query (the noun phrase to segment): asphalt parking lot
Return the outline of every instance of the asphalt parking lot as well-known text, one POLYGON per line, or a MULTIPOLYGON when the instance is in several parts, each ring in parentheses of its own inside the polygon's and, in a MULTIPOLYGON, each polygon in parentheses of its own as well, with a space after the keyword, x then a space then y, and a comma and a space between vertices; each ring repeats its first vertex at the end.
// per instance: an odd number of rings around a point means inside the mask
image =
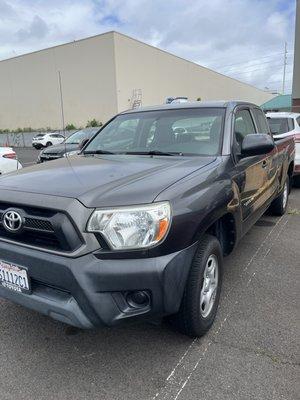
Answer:
POLYGON ((37 150, 32 147, 28 148, 14 148, 14 149, 16 152, 19 160, 22 164, 24 167, 32 165, 36 163, 38 156, 41 150, 37 150))
MULTIPOLYGON (((80 331, 0 299, 0 333, 1 337, 0 358, 0 400, 7 400, 81 400, 86 399, 119 400, 178 400, 204 399, 209 400, 257 400, 298 399, 300 394, 299 367, 299 331, 300 309, 299 305, 300 259, 300 189, 294 189, 290 197, 289 213, 279 219, 264 215, 243 239, 233 254, 225 259, 224 283, 218 316, 212 330, 202 339, 193 340, 173 332, 165 322, 162 326, 143 325, 94 331, 80 331)), ((38 151, 30 150, 17 151, 24 166, 35 161, 38 151)))

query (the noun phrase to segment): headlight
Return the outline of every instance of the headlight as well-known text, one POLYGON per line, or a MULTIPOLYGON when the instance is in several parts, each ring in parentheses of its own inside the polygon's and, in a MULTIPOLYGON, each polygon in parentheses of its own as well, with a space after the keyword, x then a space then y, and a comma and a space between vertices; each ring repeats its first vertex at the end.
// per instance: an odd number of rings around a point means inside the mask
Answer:
POLYGON ((71 151, 63 154, 63 157, 69 157, 75 155, 76 155, 80 152, 77 150, 73 151, 71 151))
POLYGON ((147 205, 98 210, 94 211, 88 222, 87 227, 87 232, 100 233, 106 239, 111 248, 115 250, 148 248, 162 241, 167 234, 170 226, 171 218, 171 210, 169 202, 161 202, 147 205))

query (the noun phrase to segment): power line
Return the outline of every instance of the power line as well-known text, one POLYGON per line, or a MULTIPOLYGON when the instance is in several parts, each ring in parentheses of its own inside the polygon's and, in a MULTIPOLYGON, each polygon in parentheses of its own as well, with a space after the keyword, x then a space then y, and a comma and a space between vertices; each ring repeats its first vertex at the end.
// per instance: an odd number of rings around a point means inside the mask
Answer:
MULTIPOLYGON (((269 84, 270 83, 282 83, 282 82, 281 78, 280 80, 275 80, 271 81, 267 80, 266 82, 269 84)), ((290 79, 285 82, 287 82, 292 83, 292 79, 290 79)))
MULTIPOLYGON (((242 62, 231 64, 223 66, 220 66, 220 68, 223 67, 228 67, 238 65, 244 64, 248 62, 258 61, 265 58, 274 57, 276 55, 281 55, 285 53, 283 52, 279 52, 275 53, 272 53, 268 55, 263 56, 258 58, 253 59, 244 61, 242 62)), ((290 51, 289 54, 292 55, 293 51, 290 51)), ((219 60, 219 59, 215 59, 215 61, 220 61, 219 60)), ((210 61, 210 63, 213 63, 214 61, 210 61)), ((218 66, 216 67, 212 67, 215 68, 219 68, 218 66)))
MULTIPOLYGON (((267 55, 259 57, 258 59, 269 57, 273 55, 279 54, 283 54, 282 50, 281 52, 271 53, 267 55)), ((219 57, 215 59, 211 60, 210 59, 210 63, 224 59, 228 59, 228 55, 227 57, 221 57, 221 58, 219 57)), ((247 50, 247 54, 249 54, 249 50, 247 49, 245 49, 245 53, 247 50)))
MULTIPOLYGON (((268 60, 270 61, 266 61, 256 64, 249 65, 248 67, 254 67, 259 65, 272 63, 277 62, 277 60, 273 61, 275 60, 268 60)), ((246 63, 241 63, 240 64, 236 64, 234 65, 239 65, 243 64, 242 65, 246 63)), ((234 68, 229 68, 229 70, 236 69, 234 68)), ((220 68, 224 68, 228 69, 226 67, 222 67, 220 68)))
MULTIPOLYGON (((253 72, 266 70, 266 66, 262 68, 258 68, 253 70, 247 70, 239 72, 230 72, 226 73, 226 72, 223 74, 229 75, 233 74, 234 76, 239 75, 241 75, 251 73, 253 72)), ((281 64, 277 64, 273 65, 273 67, 279 67, 283 65, 281 64)), ((287 67, 292 67, 292 65, 287 65, 287 67)))

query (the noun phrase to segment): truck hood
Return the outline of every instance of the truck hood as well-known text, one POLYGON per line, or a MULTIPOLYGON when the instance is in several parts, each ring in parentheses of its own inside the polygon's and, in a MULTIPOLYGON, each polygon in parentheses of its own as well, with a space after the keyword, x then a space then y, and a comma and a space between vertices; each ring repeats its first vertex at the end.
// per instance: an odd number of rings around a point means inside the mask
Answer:
POLYGON ((0 177, 0 201, 1 199, 1 190, 7 190, 18 192, 36 193, 45 195, 67 197, 77 199, 88 207, 116 206, 134 204, 150 203, 165 189, 174 183, 197 170, 202 168, 214 161, 216 157, 176 157, 165 156, 105 155, 85 156, 79 155, 29 167, 18 172, 0 177))
POLYGON ((79 145, 75 144, 64 144, 63 142, 63 144, 51 146, 44 149, 41 153, 41 154, 45 155, 50 154, 54 154, 61 155, 61 156, 66 153, 72 151, 77 150, 79 149, 79 145))

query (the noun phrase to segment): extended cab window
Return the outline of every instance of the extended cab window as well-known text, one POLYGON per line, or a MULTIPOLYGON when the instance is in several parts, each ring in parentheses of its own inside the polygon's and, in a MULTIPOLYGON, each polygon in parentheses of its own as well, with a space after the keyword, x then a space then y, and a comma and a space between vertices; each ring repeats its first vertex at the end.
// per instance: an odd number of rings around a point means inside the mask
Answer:
POLYGON ((270 134, 270 129, 267 122, 266 118, 263 112, 259 109, 255 108, 254 110, 253 108, 254 119, 255 117, 257 128, 258 126, 258 132, 261 133, 266 134, 270 134))
POLYGON ((187 155, 215 155, 219 153, 222 137, 223 123, 225 112, 224 108, 193 108, 189 109, 181 109, 135 112, 117 116, 114 120, 101 130, 85 149, 85 153, 99 152, 102 151, 126 154, 134 154, 154 152, 163 152, 163 153, 187 155))
POLYGON ((248 134, 252 134, 256 133, 255 127, 249 110, 248 109, 244 109, 236 112, 234 124, 234 136, 237 153, 241 151, 241 147, 243 140, 248 134))

